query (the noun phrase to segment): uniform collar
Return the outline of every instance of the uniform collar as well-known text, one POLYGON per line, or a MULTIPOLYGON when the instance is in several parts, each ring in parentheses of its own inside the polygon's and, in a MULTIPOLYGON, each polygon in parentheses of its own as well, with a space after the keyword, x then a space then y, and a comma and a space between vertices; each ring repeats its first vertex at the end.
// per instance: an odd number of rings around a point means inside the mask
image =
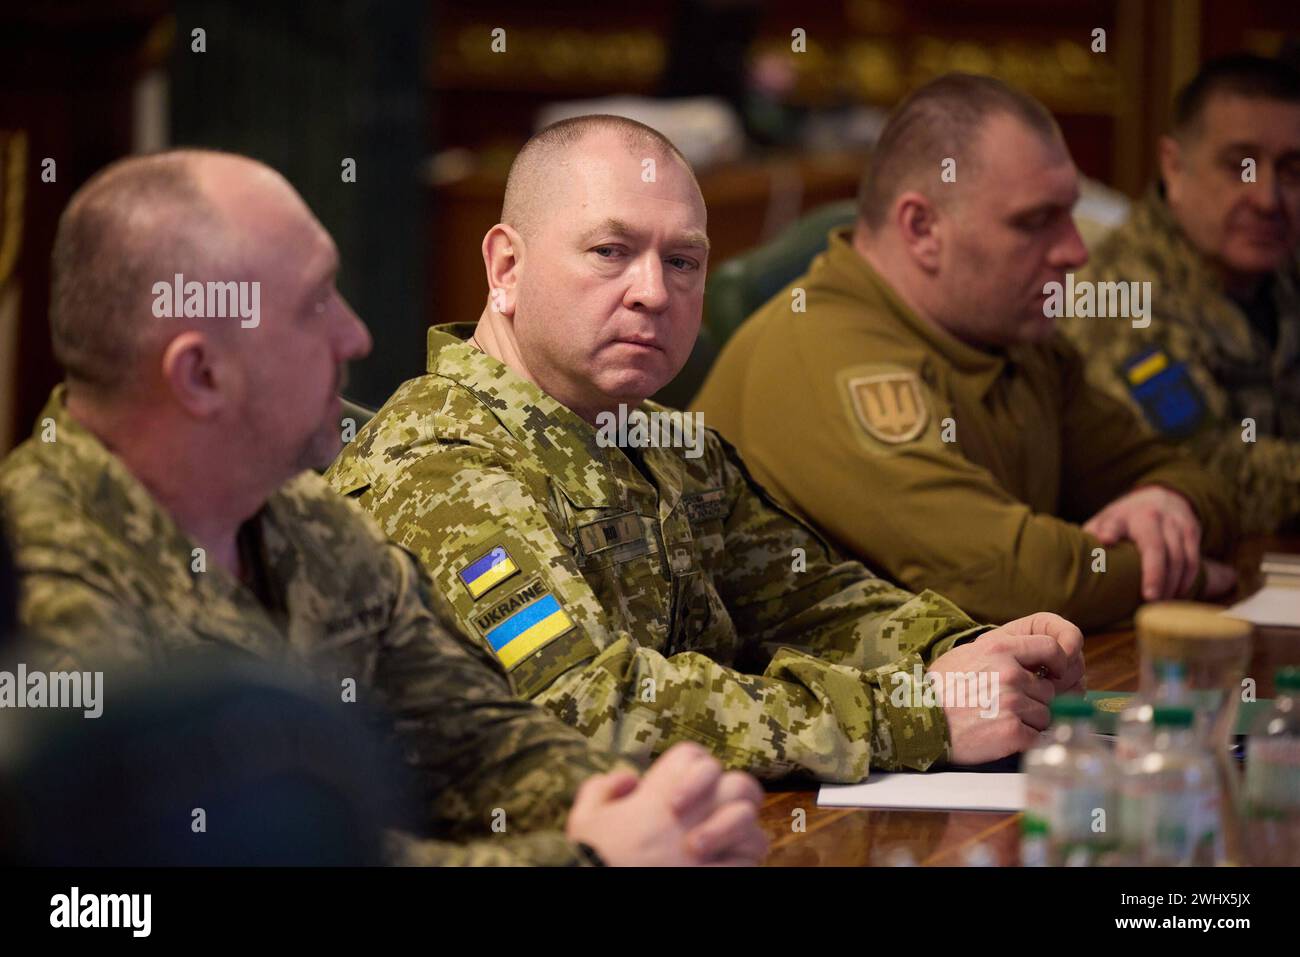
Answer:
MULTIPOLYGON (((627 457, 597 442, 597 430, 580 416, 494 358, 465 342, 477 328, 473 322, 433 326, 428 333, 427 372, 446 377, 470 391, 494 416, 511 437, 542 462, 548 475, 562 487, 570 501, 578 507, 606 507, 623 501, 615 471, 639 474, 627 457)), ((657 477, 670 470, 659 460, 662 449, 645 449, 645 459, 657 477)), ((641 408, 648 413, 654 406, 643 402, 641 408)))
MULTIPOLYGON (((170 587, 184 593, 206 592, 209 596, 235 599, 246 587, 218 564, 207 564, 202 575, 190 570, 195 546, 143 484, 100 439, 71 416, 66 407, 66 385, 56 385, 36 423, 31 441, 38 447, 37 457, 45 467, 56 473, 72 497, 71 508, 99 526, 110 540, 121 543, 144 557, 170 587), (50 425, 53 430, 53 442, 45 441, 50 425)), ((270 509, 270 502, 249 521, 260 522, 270 509)))
POLYGON ((963 342, 917 315, 853 246, 851 240, 852 227, 841 227, 831 232, 827 251, 821 264, 836 287, 844 289, 873 307, 870 313, 870 322, 884 321, 923 343, 929 355, 952 370, 955 374, 968 380, 978 395, 983 396, 999 378, 1010 360, 1015 362, 1021 347, 1015 347, 1002 354, 978 349, 963 342))
POLYGON ((1185 235, 1165 200, 1163 185, 1158 179, 1145 192, 1130 214, 1131 229, 1143 235, 1158 236, 1175 252, 1175 261, 1182 264, 1187 273, 1177 279, 1186 288, 1224 296, 1222 279, 1185 235))

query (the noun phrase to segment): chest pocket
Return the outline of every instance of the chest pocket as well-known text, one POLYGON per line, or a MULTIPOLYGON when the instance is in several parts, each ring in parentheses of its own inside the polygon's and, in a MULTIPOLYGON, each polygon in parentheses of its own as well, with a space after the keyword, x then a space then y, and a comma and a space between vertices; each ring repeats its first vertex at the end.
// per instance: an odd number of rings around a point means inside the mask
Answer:
POLYGON ((656 520, 631 509, 578 507, 561 493, 555 497, 564 521, 563 535, 580 572, 614 627, 628 631, 642 644, 662 651, 666 646, 670 631, 671 583, 656 520))
POLYGON ((653 547, 653 524, 633 510, 609 514, 604 510, 574 510, 570 530, 574 541, 576 556, 580 567, 602 568, 632 562, 649 554, 653 547), (595 513, 596 517, 590 517, 588 513, 595 513))

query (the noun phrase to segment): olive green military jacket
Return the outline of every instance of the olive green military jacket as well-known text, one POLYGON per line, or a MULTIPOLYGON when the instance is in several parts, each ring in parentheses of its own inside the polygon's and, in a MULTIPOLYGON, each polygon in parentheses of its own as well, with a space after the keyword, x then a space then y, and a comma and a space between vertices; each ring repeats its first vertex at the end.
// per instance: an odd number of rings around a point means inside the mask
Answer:
POLYGON ((1140 329, 1123 320, 1072 317, 1062 320, 1064 329, 1087 359, 1087 374, 1095 384, 1135 409, 1156 432, 1182 443, 1233 486, 1243 531, 1265 533, 1300 519, 1300 269, 1294 260, 1273 276, 1271 290, 1279 322, 1276 349, 1223 291, 1221 282, 1184 235, 1155 186, 1122 224, 1099 245, 1077 279, 1098 282, 1151 282, 1150 324, 1140 329))
POLYGON ((725 347, 692 406, 742 451, 758 479, 849 553, 911 588, 934 587, 980 618, 1003 621, 1043 610, 1059 613, 1086 629, 1105 625, 1132 613, 1140 601, 1140 560, 1131 542, 1105 550, 1078 526, 1103 506, 1138 484, 1162 484, 1187 496, 1203 523, 1204 542, 1212 551, 1224 547, 1233 528, 1224 489, 1193 462, 1151 436, 1123 404, 1086 384, 1078 355, 1058 336, 1047 344, 1017 346, 1000 355, 971 347, 917 317, 852 247, 848 230, 838 230, 808 271, 746 321, 725 347))
POLYGON ((438 602, 413 557, 390 544, 358 508, 334 494, 316 474, 302 474, 278 490, 240 534, 265 600, 214 562, 209 564, 123 464, 65 411, 61 386, 42 413, 33 435, 0 464, 0 491, 20 575, 20 621, 31 651, 52 670, 104 659, 158 663, 189 648, 219 647, 301 667, 337 687, 353 678, 358 702, 368 693, 395 721, 403 749, 423 780, 431 832, 444 837, 482 837, 468 844, 393 836, 391 850, 400 864, 577 863, 585 858, 558 833, 580 780, 610 767, 614 759, 593 751, 586 739, 543 711, 517 699, 495 659, 438 624, 438 602), (496 808, 505 811, 506 831, 498 838, 489 832, 496 808))
POLYGON ((955 606, 936 594, 910 595, 834 555, 819 537, 773 502, 753 483, 732 450, 709 431, 696 458, 682 448, 638 448, 644 473, 622 449, 601 444, 598 430, 502 364, 464 343, 472 325, 431 329, 427 375, 406 382, 344 451, 326 476, 337 490, 355 496, 393 539, 418 554, 468 634, 493 649, 508 667, 518 689, 585 733, 598 745, 643 762, 679 739, 695 740, 729 764, 771 779, 799 770, 829 781, 860 781, 872 767, 925 769, 948 754, 947 724, 942 711, 899 689, 917 668, 981 629, 955 606))

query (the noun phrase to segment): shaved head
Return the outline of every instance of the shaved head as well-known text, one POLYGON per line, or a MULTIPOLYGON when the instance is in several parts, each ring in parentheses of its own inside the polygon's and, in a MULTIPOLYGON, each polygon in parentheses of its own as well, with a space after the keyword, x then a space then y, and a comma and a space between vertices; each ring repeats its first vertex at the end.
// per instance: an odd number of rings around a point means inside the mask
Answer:
POLYGON ((632 120, 596 114, 562 121, 541 131, 525 145, 511 169, 501 221, 488 230, 482 245, 489 295, 474 342, 589 422, 621 402, 639 403, 673 378, 686 362, 699 330, 709 247, 705 201, 689 164, 662 134, 632 120))
POLYGON ((894 110, 878 140, 861 183, 858 196, 859 216, 871 230, 878 229, 887 219, 892 202, 904 192, 915 190, 937 204, 974 179, 982 163, 980 134, 990 116, 1008 115, 1045 140, 1058 140, 1062 137, 1051 113, 1037 100, 991 77, 952 72, 924 85, 905 98, 894 110), (940 190, 942 165, 946 159, 956 160, 956 180, 940 190))
POLYGON ((611 132, 617 135, 629 152, 658 160, 671 157, 677 160, 689 171, 689 164, 677 148, 660 132, 634 120, 608 114, 591 114, 557 121, 538 132, 525 144, 512 163, 508 178, 500 221, 511 226, 527 239, 538 225, 563 197, 562 188, 571 175, 567 162, 572 152, 590 136, 603 132, 611 132))

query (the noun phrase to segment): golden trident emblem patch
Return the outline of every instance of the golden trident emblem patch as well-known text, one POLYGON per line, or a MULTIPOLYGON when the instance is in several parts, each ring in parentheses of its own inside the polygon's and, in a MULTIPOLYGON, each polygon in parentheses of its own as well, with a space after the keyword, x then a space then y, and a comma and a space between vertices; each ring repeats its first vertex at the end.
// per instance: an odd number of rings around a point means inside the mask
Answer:
POLYGON ((857 417, 863 428, 872 436, 882 442, 896 444, 907 442, 919 436, 927 424, 928 412, 919 380, 914 373, 900 371, 855 378, 847 383, 857 417))

